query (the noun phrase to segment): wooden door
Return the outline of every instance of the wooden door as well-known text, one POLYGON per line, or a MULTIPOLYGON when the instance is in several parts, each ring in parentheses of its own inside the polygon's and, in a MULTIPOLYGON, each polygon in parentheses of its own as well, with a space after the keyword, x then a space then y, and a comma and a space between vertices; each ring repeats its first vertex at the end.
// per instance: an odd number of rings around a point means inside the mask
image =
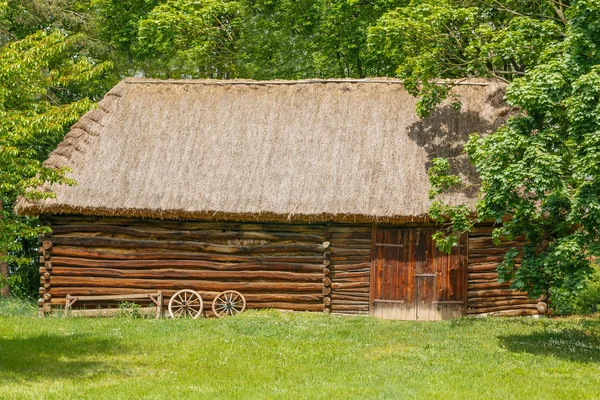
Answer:
POLYGON ((448 254, 437 249, 431 235, 437 231, 433 228, 426 229, 377 229, 374 242, 371 283, 371 313, 375 316, 388 319, 417 320, 429 320, 452 319, 464 314, 466 293, 466 235, 461 237, 459 247, 453 249, 452 253, 448 254))

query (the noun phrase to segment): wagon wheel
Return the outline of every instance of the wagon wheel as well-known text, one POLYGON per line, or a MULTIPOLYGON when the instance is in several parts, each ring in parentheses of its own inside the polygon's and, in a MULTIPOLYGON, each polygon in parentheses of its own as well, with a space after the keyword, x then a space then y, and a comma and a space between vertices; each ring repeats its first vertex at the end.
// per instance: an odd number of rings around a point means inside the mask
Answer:
POLYGON ((241 313, 245 310, 246 306, 246 302, 245 298, 242 294, 237 291, 232 290, 228 290, 221 293, 217 295, 212 304, 212 309, 214 313, 217 317, 221 317, 229 315, 232 316, 241 313))
POLYGON ((190 317, 194 319, 198 318, 202 313, 203 309, 203 302, 201 297, 198 292, 189 289, 185 289, 177 292, 170 298, 168 306, 169 315, 173 318, 181 318, 190 317))

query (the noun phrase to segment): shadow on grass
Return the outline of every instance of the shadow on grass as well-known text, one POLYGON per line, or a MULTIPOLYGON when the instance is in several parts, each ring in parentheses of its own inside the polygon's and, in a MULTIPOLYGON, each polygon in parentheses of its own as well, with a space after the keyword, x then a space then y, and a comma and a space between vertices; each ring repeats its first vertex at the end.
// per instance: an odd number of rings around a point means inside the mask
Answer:
POLYGON ((510 351, 520 353, 524 352, 536 355, 551 356, 570 361, 586 363, 600 363, 600 336, 599 331, 583 329, 572 329, 549 330, 545 330, 527 334, 519 334, 499 336, 500 345, 510 351))
POLYGON ((108 373, 114 370, 115 366, 106 359, 109 355, 125 353, 126 348, 116 340, 103 339, 89 335, 76 334, 68 335, 55 335, 51 334, 24 338, 0 338, 0 382, 28 380, 32 381, 46 379, 70 379, 108 373))

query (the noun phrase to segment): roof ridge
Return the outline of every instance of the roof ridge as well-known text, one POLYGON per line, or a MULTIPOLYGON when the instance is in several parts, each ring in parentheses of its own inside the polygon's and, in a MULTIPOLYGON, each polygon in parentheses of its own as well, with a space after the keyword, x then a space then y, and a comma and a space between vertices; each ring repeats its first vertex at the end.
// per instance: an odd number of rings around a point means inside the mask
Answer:
MULTIPOLYGON (((125 78, 122 82, 128 84, 162 84, 185 85, 201 84, 202 85, 258 85, 262 86, 271 85, 319 84, 336 83, 359 83, 388 84, 404 84, 404 80, 393 78, 365 78, 361 79, 347 78, 317 79, 285 80, 263 80, 241 79, 222 80, 216 79, 169 79, 137 78, 133 77, 131 78, 125 78)), ((467 78, 456 80, 455 85, 462 85, 485 86, 492 84, 492 80, 482 81, 485 78, 480 78, 476 81, 477 78, 467 78)), ((442 80, 437 80, 433 83, 440 84, 449 82, 442 80)))

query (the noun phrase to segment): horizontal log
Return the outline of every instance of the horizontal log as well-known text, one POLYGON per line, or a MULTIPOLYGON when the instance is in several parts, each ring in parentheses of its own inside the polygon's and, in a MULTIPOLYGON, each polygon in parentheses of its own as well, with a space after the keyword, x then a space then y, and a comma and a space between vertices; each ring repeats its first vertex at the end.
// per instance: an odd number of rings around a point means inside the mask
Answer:
POLYGON ((497 279, 498 277, 498 273, 496 272, 484 272, 480 273, 476 272, 472 272, 468 273, 468 279, 470 280, 491 279, 497 279))
POLYGON ((491 301, 476 301, 478 302, 470 301, 469 300, 467 304, 468 308, 486 308, 499 306, 518 305, 525 305, 536 304, 535 300, 529 299, 505 299, 507 300, 491 301))
POLYGON ((483 284, 494 283, 498 283, 498 278, 477 279, 473 279, 469 278, 468 280, 468 284, 483 284))
POLYGON ((370 262, 362 262, 360 263, 345 264, 341 264, 335 263, 332 267, 332 269, 337 272, 342 271, 363 270, 365 269, 370 270, 371 264, 370 262))
POLYGON ((357 309, 362 308, 367 308, 368 310, 369 305, 369 301, 353 300, 347 300, 333 299, 331 305, 332 303, 332 307, 347 306, 355 306, 357 309))
POLYGON ((353 311, 338 310, 334 312, 332 310, 331 315, 343 317, 356 316, 365 316, 369 315, 369 311, 357 311, 355 310, 353 311))
POLYGON ((371 240, 370 235, 369 237, 362 239, 354 239, 334 238, 331 242, 332 246, 344 247, 345 248, 352 246, 367 247, 371 248, 371 240))
POLYGON ((369 285, 360 284, 362 285, 359 287, 349 287, 335 288, 334 294, 335 293, 369 293, 370 289, 369 285))
POLYGON ((371 251, 370 247, 365 249, 351 248, 345 248, 333 247, 330 250, 332 254, 332 258, 334 256, 359 256, 370 257, 371 253, 371 251))
POLYGON ((116 233, 136 238, 166 239, 177 238, 175 239, 206 240, 252 239, 257 240, 282 241, 283 240, 315 243, 319 243, 323 241, 322 235, 316 235, 300 233, 278 232, 229 231, 215 230, 161 230, 144 227, 131 227, 112 225, 104 225, 94 224, 88 225, 82 224, 80 225, 66 225, 53 227, 53 238, 62 236, 66 234, 79 233, 116 233))
POLYGON ((336 276, 331 280, 334 282, 341 283, 360 282, 364 282, 369 283, 370 279, 368 275, 366 276, 360 276, 344 277, 340 277, 336 276))
POLYGON ((368 304, 369 300, 369 296, 367 295, 366 297, 362 296, 343 295, 337 294, 332 294, 331 296, 332 300, 337 301, 344 301, 346 300, 351 301, 355 301, 364 302, 368 304))
POLYGON ((529 300, 533 301, 525 294, 518 292, 514 292, 513 294, 504 296, 494 296, 474 297, 470 297, 467 302, 490 302, 510 300, 529 300))
POLYGON ((511 284, 507 283, 503 283, 495 282, 493 283, 484 283, 468 284, 467 287, 468 290, 482 290, 503 289, 509 289, 511 284))
POLYGON ((216 291, 235 290, 248 293, 264 291, 281 292, 300 292, 321 291, 323 284, 320 282, 316 283, 280 282, 221 282, 205 280, 185 280, 163 279, 129 279, 109 278, 87 277, 73 277, 57 276, 52 278, 54 287, 105 287, 126 288, 149 289, 155 290, 170 289, 181 289, 188 288, 196 290, 216 291))
POLYGON ((337 272, 339 271, 334 272, 333 277, 334 280, 342 279, 363 278, 369 278, 370 274, 370 272, 368 269, 364 269, 359 271, 343 272, 337 272))
POLYGON ((361 257, 353 256, 333 256, 330 258, 332 263, 335 265, 354 264, 366 263, 370 263, 371 259, 370 255, 366 256, 359 256, 361 257))
POLYGON ((331 240, 333 242, 338 240, 351 239, 366 240, 370 240, 371 238, 371 233, 363 232, 334 232, 336 233, 332 233, 331 240))
POLYGON ((523 305, 512 305, 493 307, 484 308, 470 309, 467 310, 467 314, 475 314, 495 312, 501 311, 518 310, 534 310, 537 312, 536 306, 532 304, 528 305, 527 304, 523 305))
POLYGON ((369 288, 369 282, 358 282, 346 283, 332 282, 332 287, 334 291, 337 290, 346 290, 352 288, 369 288))
POLYGON ((369 243, 359 244, 349 244, 337 242, 331 243, 331 247, 334 254, 344 254, 344 252, 349 252, 349 253, 346 254, 353 255, 351 254, 365 255, 368 251, 370 255, 371 248, 371 244, 369 240, 369 243), (357 250, 357 253, 351 253, 350 250, 357 250))
POLYGON ((97 268, 136 269, 163 269, 167 268, 186 269, 202 269, 226 271, 260 270, 283 271, 322 272, 322 265, 318 264, 287 263, 279 262, 262 262, 259 260, 254 263, 226 263, 212 262, 201 260, 187 260, 183 259, 177 260, 102 260, 67 257, 53 257, 53 263, 55 267, 75 267, 83 269, 97 268))
POLYGON ((352 291, 346 291, 336 290, 336 291, 332 293, 332 297, 341 296, 347 296, 354 297, 365 298, 369 299, 370 295, 369 291, 362 292, 352 291))
POLYGON ((290 303, 274 302, 269 303, 264 303, 248 304, 248 308, 254 308, 261 309, 268 308, 285 310, 300 311, 322 311, 326 308, 324 304, 308 304, 290 303))
POLYGON ((478 290, 468 291, 467 296, 469 297, 468 298, 488 296, 509 296, 515 294, 519 294, 522 292, 512 291, 514 290, 495 289, 491 289, 493 290, 478 290))
POLYGON ((160 260, 164 259, 183 260, 182 259, 226 262, 254 262, 258 263, 267 262, 317 263, 322 263, 323 259, 321 254, 312 256, 300 255, 235 255, 209 254, 194 252, 181 252, 177 251, 165 252, 141 252, 137 250, 125 249, 97 249, 81 247, 60 246, 54 248, 53 255, 58 256, 79 258, 94 259, 131 260, 160 260))
POLYGON ((328 228, 331 232, 333 237, 335 234, 346 233, 361 233, 370 237, 372 230, 372 224, 335 224, 328 228))
POLYGON ((512 310, 500 311, 492 313, 492 316, 504 317, 523 316, 539 315, 538 311, 533 309, 526 309, 522 310, 512 310))
MULTIPOLYGON (((61 245, 95 247, 116 247, 140 249, 146 248, 155 249, 191 250, 208 253, 227 254, 246 254, 269 253, 302 252, 311 252, 316 253, 324 250, 321 244, 312 244, 290 243, 262 245, 243 246, 231 245, 222 245, 203 242, 157 240, 139 240, 115 238, 95 237, 61 236, 52 238, 55 246, 61 245)), ((351 250, 342 250, 346 252, 351 250)))
POLYGON ((204 221, 184 221, 130 218, 83 217, 51 216, 42 218, 45 221, 51 223, 52 227, 68 225, 110 225, 133 226, 142 226, 146 227, 150 226, 159 227, 166 229, 187 230, 221 230, 244 231, 271 231, 311 233, 317 235, 322 235, 325 230, 330 228, 320 224, 271 223, 220 222, 204 221))
POLYGON ((345 311, 369 311, 369 306, 367 305, 361 305, 363 306, 357 305, 338 305, 332 304, 331 306, 331 310, 332 312, 345 311))
POLYGON ((469 274, 473 272, 475 272, 496 273, 497 266, 501 263, 489 263, 475 264, 469 263, 468 267, 467 269, 469 274))
POLYGON ((238 271, 224 271, 190 270, 174 269, 126 270, 103 268, 78 268, 60 267, 56 266, 53 270, 53 277, 64 276, 123 278, 156 279, 191 279, 240 280, 244 279, 253 280, 270 280, 283 281, 306 282, 320 282, 323 278, 323 273, 298 273, 279 271, 262 271, 258 270, 246 271, 242 270, 238 271))

